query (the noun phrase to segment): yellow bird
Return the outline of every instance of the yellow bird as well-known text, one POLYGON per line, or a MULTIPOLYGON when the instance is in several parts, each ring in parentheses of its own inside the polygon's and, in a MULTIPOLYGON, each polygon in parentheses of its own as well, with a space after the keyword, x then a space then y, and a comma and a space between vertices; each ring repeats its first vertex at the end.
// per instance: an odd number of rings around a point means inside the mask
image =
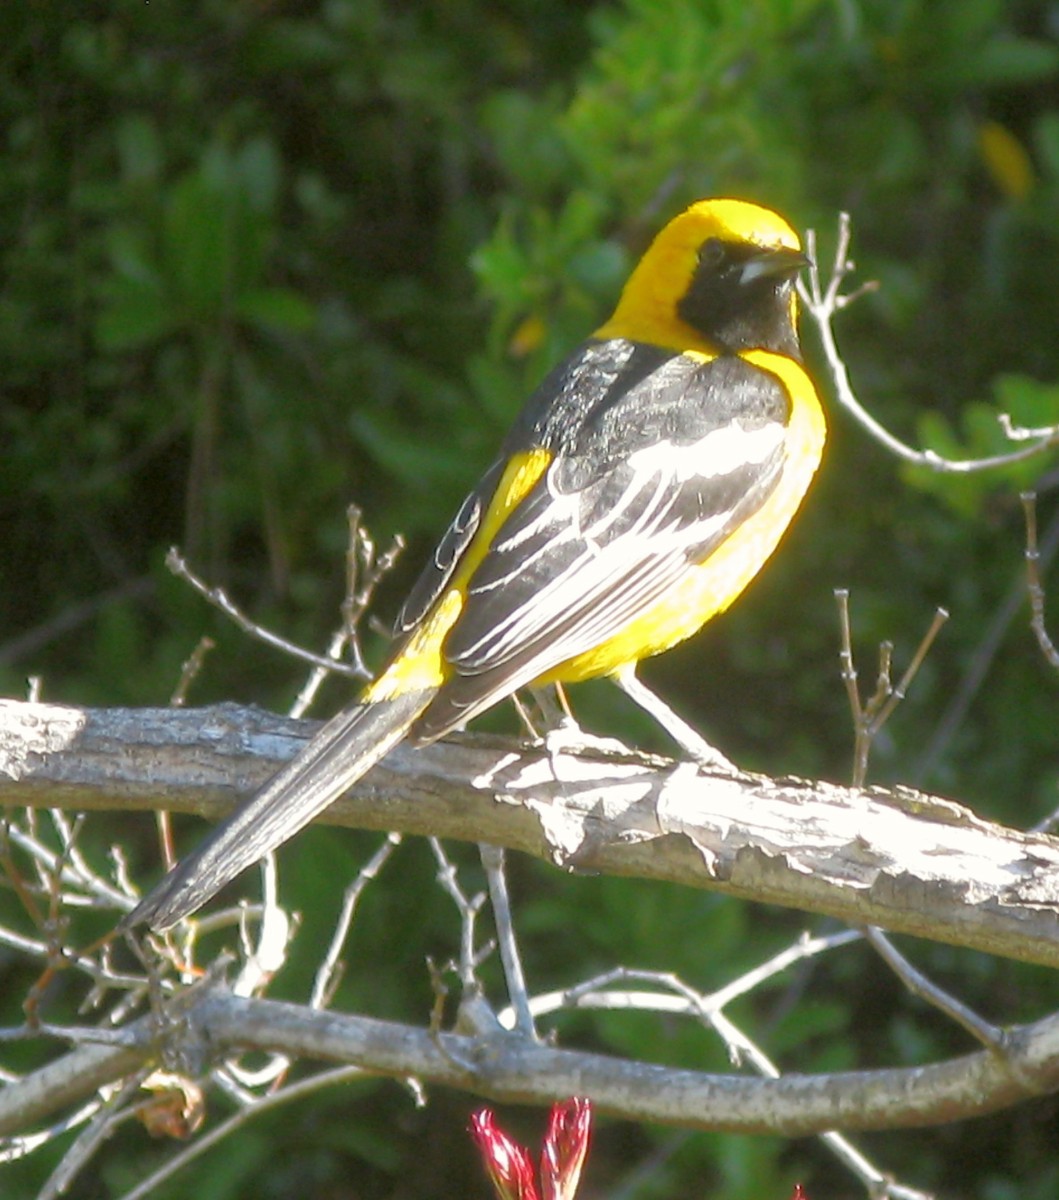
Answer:
POLYGON ((389 663, 354 705, 330 720, 304 750, 170 872, 121 924, 166 929, 193 912, 240 872, 294 835, 404 738, 418 746, 435 741, 523 686, 610 676, 658 717, 659 703, 635 678, 636 662, 679 643, 732 603, 769 558, 799 506, 821 458, 826 428, 819 397, 801 362, 794 277, 807 262, 795 231, 775 212, 741 200, 716 199, 697 202, 665 225, 633 271, 611 318, 548 375, 527 402, 492 464, 459 509, 399 614, 389 663))

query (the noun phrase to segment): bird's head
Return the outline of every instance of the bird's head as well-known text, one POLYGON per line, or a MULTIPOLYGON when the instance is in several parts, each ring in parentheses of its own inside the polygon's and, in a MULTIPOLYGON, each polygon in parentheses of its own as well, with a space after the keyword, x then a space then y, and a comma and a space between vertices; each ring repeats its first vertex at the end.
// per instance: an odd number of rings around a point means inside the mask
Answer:
POLYGON ((796 276, 807 261, 796 233, 782 217, 767 208, 741 200, 715 199, 698 201, 668 223, 652 243, 629 278, 613 317, 597 332, 597 336, 619 336, 685 350, 699 350, 710 353, 763 349, 798 357, 796 276))

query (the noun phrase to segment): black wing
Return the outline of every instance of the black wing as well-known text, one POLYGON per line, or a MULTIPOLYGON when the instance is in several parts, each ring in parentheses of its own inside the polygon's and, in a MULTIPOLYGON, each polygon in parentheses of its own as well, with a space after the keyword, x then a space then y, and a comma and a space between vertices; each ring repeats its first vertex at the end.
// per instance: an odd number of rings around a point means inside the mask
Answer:
MULTIPOLYGON (((527 401, 503 443, 497 457, 472 492, 468 494, 402 606, 395 623, 395 644, 390 657, 396 657, 407 635, 415 629, 441 595, 479 527, 510 457, 535 447, 544 447, 556 453, 580 429, 587 430, 586 413, 593 410, 606 414, 610 399, 659 368, 672 354, 624 341, 589 343, 551 371, 527 401)), ((608 440, 605 416, 599 428, 604 440, 608 440)))
POLYGON ((556 455, 542 478, 507 520, 471 579, 463 610, 443 649, 455 671, 413 730, 417 741, 436 738, 517 688, 618 635, 623 627, 657 603, 768 499, 782 472, 789 399, 779 379, 731 355, 704 362, 682 355, 619 343, 629 350, 629 366, 604 388, 567 387, 531 416, 522 434, 556 455))
POLYGON ((405 600, 396 620, 394 632, 397 640, 390 657, 396 657, 404 640, 419 624, 445 589, 459 561, 478 529, 483 515, 503 473, 505 462, 503 457, 492 464, 474 490, 465 499, 436 548, 430 560, 405 600))

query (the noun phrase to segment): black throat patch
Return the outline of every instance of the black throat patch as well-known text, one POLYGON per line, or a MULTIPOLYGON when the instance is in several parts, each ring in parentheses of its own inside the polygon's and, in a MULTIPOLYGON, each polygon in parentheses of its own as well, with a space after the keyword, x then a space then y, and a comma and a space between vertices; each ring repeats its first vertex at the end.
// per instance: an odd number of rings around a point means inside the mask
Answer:
POLYGON ((795 285, 792 272, 771 273, 766 269, 748 279, 744 277, 749 262, 768 253, 755 245, 730 243, 711 237, 700 247, 698 265, 687 290, 675 307, 679 318, 723 352, 735 353, 751 349, 762 349, 779 353, 801 362, 798 340, 791 313, 791 294, 795 285))

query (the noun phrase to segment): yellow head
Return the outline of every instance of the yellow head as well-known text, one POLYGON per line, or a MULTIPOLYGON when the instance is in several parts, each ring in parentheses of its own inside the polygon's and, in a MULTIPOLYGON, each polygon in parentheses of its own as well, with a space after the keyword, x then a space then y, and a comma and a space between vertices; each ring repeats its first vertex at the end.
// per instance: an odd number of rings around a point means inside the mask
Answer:
POLYGON ((781 216, 756 204, 732 199, 701 200, 670 221, 655 239, 631 274, 612 318, 596 332, 596 337, 622 337, 678 349, 711 353, 762 348, 797 356, 795 274, 806 263, 797 234, 781 216))

